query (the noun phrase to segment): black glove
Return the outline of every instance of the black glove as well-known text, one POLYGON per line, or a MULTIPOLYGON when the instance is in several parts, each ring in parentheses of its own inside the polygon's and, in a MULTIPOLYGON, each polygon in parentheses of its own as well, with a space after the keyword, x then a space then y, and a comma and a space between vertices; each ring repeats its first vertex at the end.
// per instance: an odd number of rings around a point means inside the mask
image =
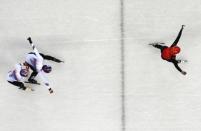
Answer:
POLYGON ((53 91, 50 87, 49 90, 50 94, 54 93, 53 92, 53 91))
POLYGON ((186 75, 188 73, 184 71, 180 72, 184 75, 186 75))

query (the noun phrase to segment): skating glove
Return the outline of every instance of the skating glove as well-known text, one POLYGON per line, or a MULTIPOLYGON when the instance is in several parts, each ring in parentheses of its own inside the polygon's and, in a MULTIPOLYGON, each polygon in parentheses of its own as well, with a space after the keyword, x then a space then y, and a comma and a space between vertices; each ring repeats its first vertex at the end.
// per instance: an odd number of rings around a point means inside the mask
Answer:
POLYGON ((188 73, 184 71, 180 72, 184 75, 186 75, 188 73))
POLYGON ((49 90, 50 94, 54 92, 53 91, 50 87, 49 90))

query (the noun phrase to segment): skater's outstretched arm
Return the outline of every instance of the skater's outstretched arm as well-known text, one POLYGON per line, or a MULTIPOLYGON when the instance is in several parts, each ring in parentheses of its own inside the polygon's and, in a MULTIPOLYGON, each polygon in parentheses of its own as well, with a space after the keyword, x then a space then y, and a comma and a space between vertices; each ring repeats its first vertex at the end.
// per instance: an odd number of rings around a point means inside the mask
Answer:
MULTIPOLYGON (((167 46, 158 44, 158 43, 155 44, 156 43, 151 44, 149 44, 156 48, 160 49, 162 53, 163 49, 167 48, 167 46)), ((162 42, 162 44, 163 44, 163 43, 162 42)))
POLYGON ((183 24, 182 27, 183 28, 181 28, 179 33, 177 37, 171 46, 171 47, 176 46, 182 34, 182 33, 184 26, 183 24))
POLYGON ((43 58, 47 60, 51 60, 58 63, 63 62, 65 62, 61 60, 51 56, 42 54, 43 53, 39 53, 43 58))
POLYGON ((49 87, 49 83, 47 79, 44 75, 42 71, 41 71, 37 74, 39 74, 39 76, 42 80, 45 85, 45 86, 49 91, 50 93, 54 93, 53 92, 52 88, 49 87))
POLYGON ((184 75, 186 75, 186 72, 181 69, 178 65, 178 61, 176 59, 172 59, 171 61, 174 65, 176 69, 182 73, 184 75))

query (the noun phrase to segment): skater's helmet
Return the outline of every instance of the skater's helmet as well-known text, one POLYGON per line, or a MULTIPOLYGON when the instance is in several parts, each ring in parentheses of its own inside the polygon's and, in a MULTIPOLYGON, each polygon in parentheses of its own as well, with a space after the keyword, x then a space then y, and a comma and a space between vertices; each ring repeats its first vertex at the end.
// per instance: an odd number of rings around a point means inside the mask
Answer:
POLYGON ((52 67, 48 65, 43 65, 42 70, 46 73, 50 73, 52 71, 52 67))
POLYGON ((179 53, 180 51, 180 47, 176 46, 175 46, 171 48, 171 54, 173 54, 174 55, 179 53))
POLYGON ((29 72, 28 71, 27 69, 21 69, 20 71, 20 75, 24 77, 27 77, 29 72))

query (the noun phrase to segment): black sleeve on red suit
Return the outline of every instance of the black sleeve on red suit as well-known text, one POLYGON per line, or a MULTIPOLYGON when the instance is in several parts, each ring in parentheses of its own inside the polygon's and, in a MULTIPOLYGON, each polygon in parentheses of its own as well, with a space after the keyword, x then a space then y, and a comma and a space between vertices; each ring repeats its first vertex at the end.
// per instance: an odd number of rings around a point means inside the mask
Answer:
POLYGON ((177 70, 181 72, 182 72, 182 70, 178 65, 178 61, 176 59, 172 59, 171 61, 174 65, 177 70))
POLYGON ((58 63, 62 62, 62 61, 54 57, 47 55, 41 54, 43 53, 38 53, 46 60, 51 60, 58 63))
POLYGON ((180 30, 180 31, 177 37, 171 46, 171 47, 176 46, 182 34, 183 28, 183 26, 180 30))

